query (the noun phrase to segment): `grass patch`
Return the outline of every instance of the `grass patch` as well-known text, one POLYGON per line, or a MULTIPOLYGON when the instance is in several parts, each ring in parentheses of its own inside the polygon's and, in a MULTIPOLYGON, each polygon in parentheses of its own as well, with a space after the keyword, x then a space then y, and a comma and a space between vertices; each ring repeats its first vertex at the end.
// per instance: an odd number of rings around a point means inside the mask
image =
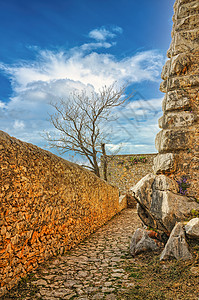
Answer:
POLYGON ((156 299, 161 300, 171 300, 175 299, 190 300, 198 300, 199 296, 199 274, 195 274, 190 271, 192 267, 199 267, 199 244, 193 241, 188 244, 191 244, 191 251, 194 259, 190 261, 176 261, 178 260, 163 261, 159 261, 160 253, 145 253, 135 257, 133 262, 127 259, 125 261, 122 266, 129 275, 128 280, 135 285, 131 288, 128 288, 122 292, 118 291, 117 297, 124 300, 137 299, 143 300, 144 299, 152 300, 156 299))

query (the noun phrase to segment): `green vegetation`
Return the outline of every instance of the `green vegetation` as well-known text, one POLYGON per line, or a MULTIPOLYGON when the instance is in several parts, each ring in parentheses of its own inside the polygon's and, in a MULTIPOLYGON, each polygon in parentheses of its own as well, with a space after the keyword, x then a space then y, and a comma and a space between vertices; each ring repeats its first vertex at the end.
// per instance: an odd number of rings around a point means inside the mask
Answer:
POLYGON ((132 164, 136 164, 140 162, 145 163, 147 160, 145 156, 141 156, 139 157, 131 157, 131 160, 132 164))
POLYGON ((195 217, 199 217, 199 210, 192 209, 190 213, 191 213, 191 216, 195 217))
POLYGON ((193 261, 178 261, 174 260, 166 261, 160 261, 159 258, 160 253, 153 254, 149 253, 144 253, 138 256, 133 259, 129 257, 129 259, 125 261, 125 271, 129 274, 129 278, 132 283, 132 287, 121 291, 123 292, 118 291, 117 299, 130 300, 130 299, 149 300, 167 300, 180 299, 185 300, 194 299, 198 299, 199 277, 197 273, 192 273, 191 268, 195 267, 199 269, 199 243, 191 241, 190 243, 191 251, 194 257, 193 261))

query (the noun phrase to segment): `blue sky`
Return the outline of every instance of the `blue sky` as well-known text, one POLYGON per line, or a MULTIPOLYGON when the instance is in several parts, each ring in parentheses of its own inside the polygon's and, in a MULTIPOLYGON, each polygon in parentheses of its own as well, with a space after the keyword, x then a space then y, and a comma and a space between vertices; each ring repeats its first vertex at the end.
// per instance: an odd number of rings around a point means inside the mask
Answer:
POLYGON ((174 0, 73 0, 36 0, 32 1, 18 0, 0 0, 0 38, 1 42, 0 55, 0 129, 20 139, 47 149, 46 143, 41 136, 42 130, 53 130, 47 119, 51 108, 48 102, 61 97, 65 97, 74 89, 86 89, 89 85, 96 91, 102 86, 112 84, 116 79, 119 85, 129 82, 129 92, 132 88, 136 94, 134 98, 123 107, 118 120, 112 127, 112 138, 108 146, 109 151, 114 151, 119 143, 123 143, 120 153, 147 153, 156 152, 154 145, 155 136, 159 130, 157 121, 161 114, 161 103, 163 94, 159 92, 160 76, 162 67, 166 60, 166 52, 171 41, 172 18, 174 0))

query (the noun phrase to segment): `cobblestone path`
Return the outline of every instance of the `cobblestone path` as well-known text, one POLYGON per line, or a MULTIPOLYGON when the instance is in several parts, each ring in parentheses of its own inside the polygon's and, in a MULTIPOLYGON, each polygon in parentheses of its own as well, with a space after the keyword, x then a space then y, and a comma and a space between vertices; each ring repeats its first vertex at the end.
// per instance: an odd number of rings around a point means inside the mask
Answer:
POLYGON ((67 299, 111 299, 109 300, 117 299, 116 295, 118 289, 127 288, 131 286, 130 280, 128 280, 128 275, 122 267, 122 265, 128 252, 130 238, 137 227, 139 226, 140 222, 135 209, 126 209, 93 234, 87 239, 66 255, 58 257, 50 262, 49 264, 42 267, 35 274, 36 279, 31 283, 38 287, 38 293, 31 297, 26 297, 26 299, 40 299, 44 300, 67 299))

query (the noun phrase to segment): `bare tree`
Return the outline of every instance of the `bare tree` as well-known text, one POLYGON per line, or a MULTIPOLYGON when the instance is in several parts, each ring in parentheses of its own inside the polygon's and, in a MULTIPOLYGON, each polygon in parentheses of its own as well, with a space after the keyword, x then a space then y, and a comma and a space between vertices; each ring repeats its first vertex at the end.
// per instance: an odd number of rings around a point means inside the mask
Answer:
POLYGON ((115 88, 115 84, 108 87, 104 86, 97 94, 96 92, 88 93, 85 90, 80 93, 76 92, 66 99, 61 99, 56 103, 51 103, 56 112, 50 116, 50 121, 61 134, 52 137, 49 133, 46 134, 46 138, 51 146, 57 149, 62 154, 69 151, 72 151, 86 157, 89 163, 89 166, 85 166, 93 171, 96 175, 100 177, 98 158, 99 153, 106 155, 105 150, 105 144, 108 140, 106 123, 114 119, 111 115, 113 108, 121 105, 131 96, 125 96, 125 87, 119 88, 115 88))

